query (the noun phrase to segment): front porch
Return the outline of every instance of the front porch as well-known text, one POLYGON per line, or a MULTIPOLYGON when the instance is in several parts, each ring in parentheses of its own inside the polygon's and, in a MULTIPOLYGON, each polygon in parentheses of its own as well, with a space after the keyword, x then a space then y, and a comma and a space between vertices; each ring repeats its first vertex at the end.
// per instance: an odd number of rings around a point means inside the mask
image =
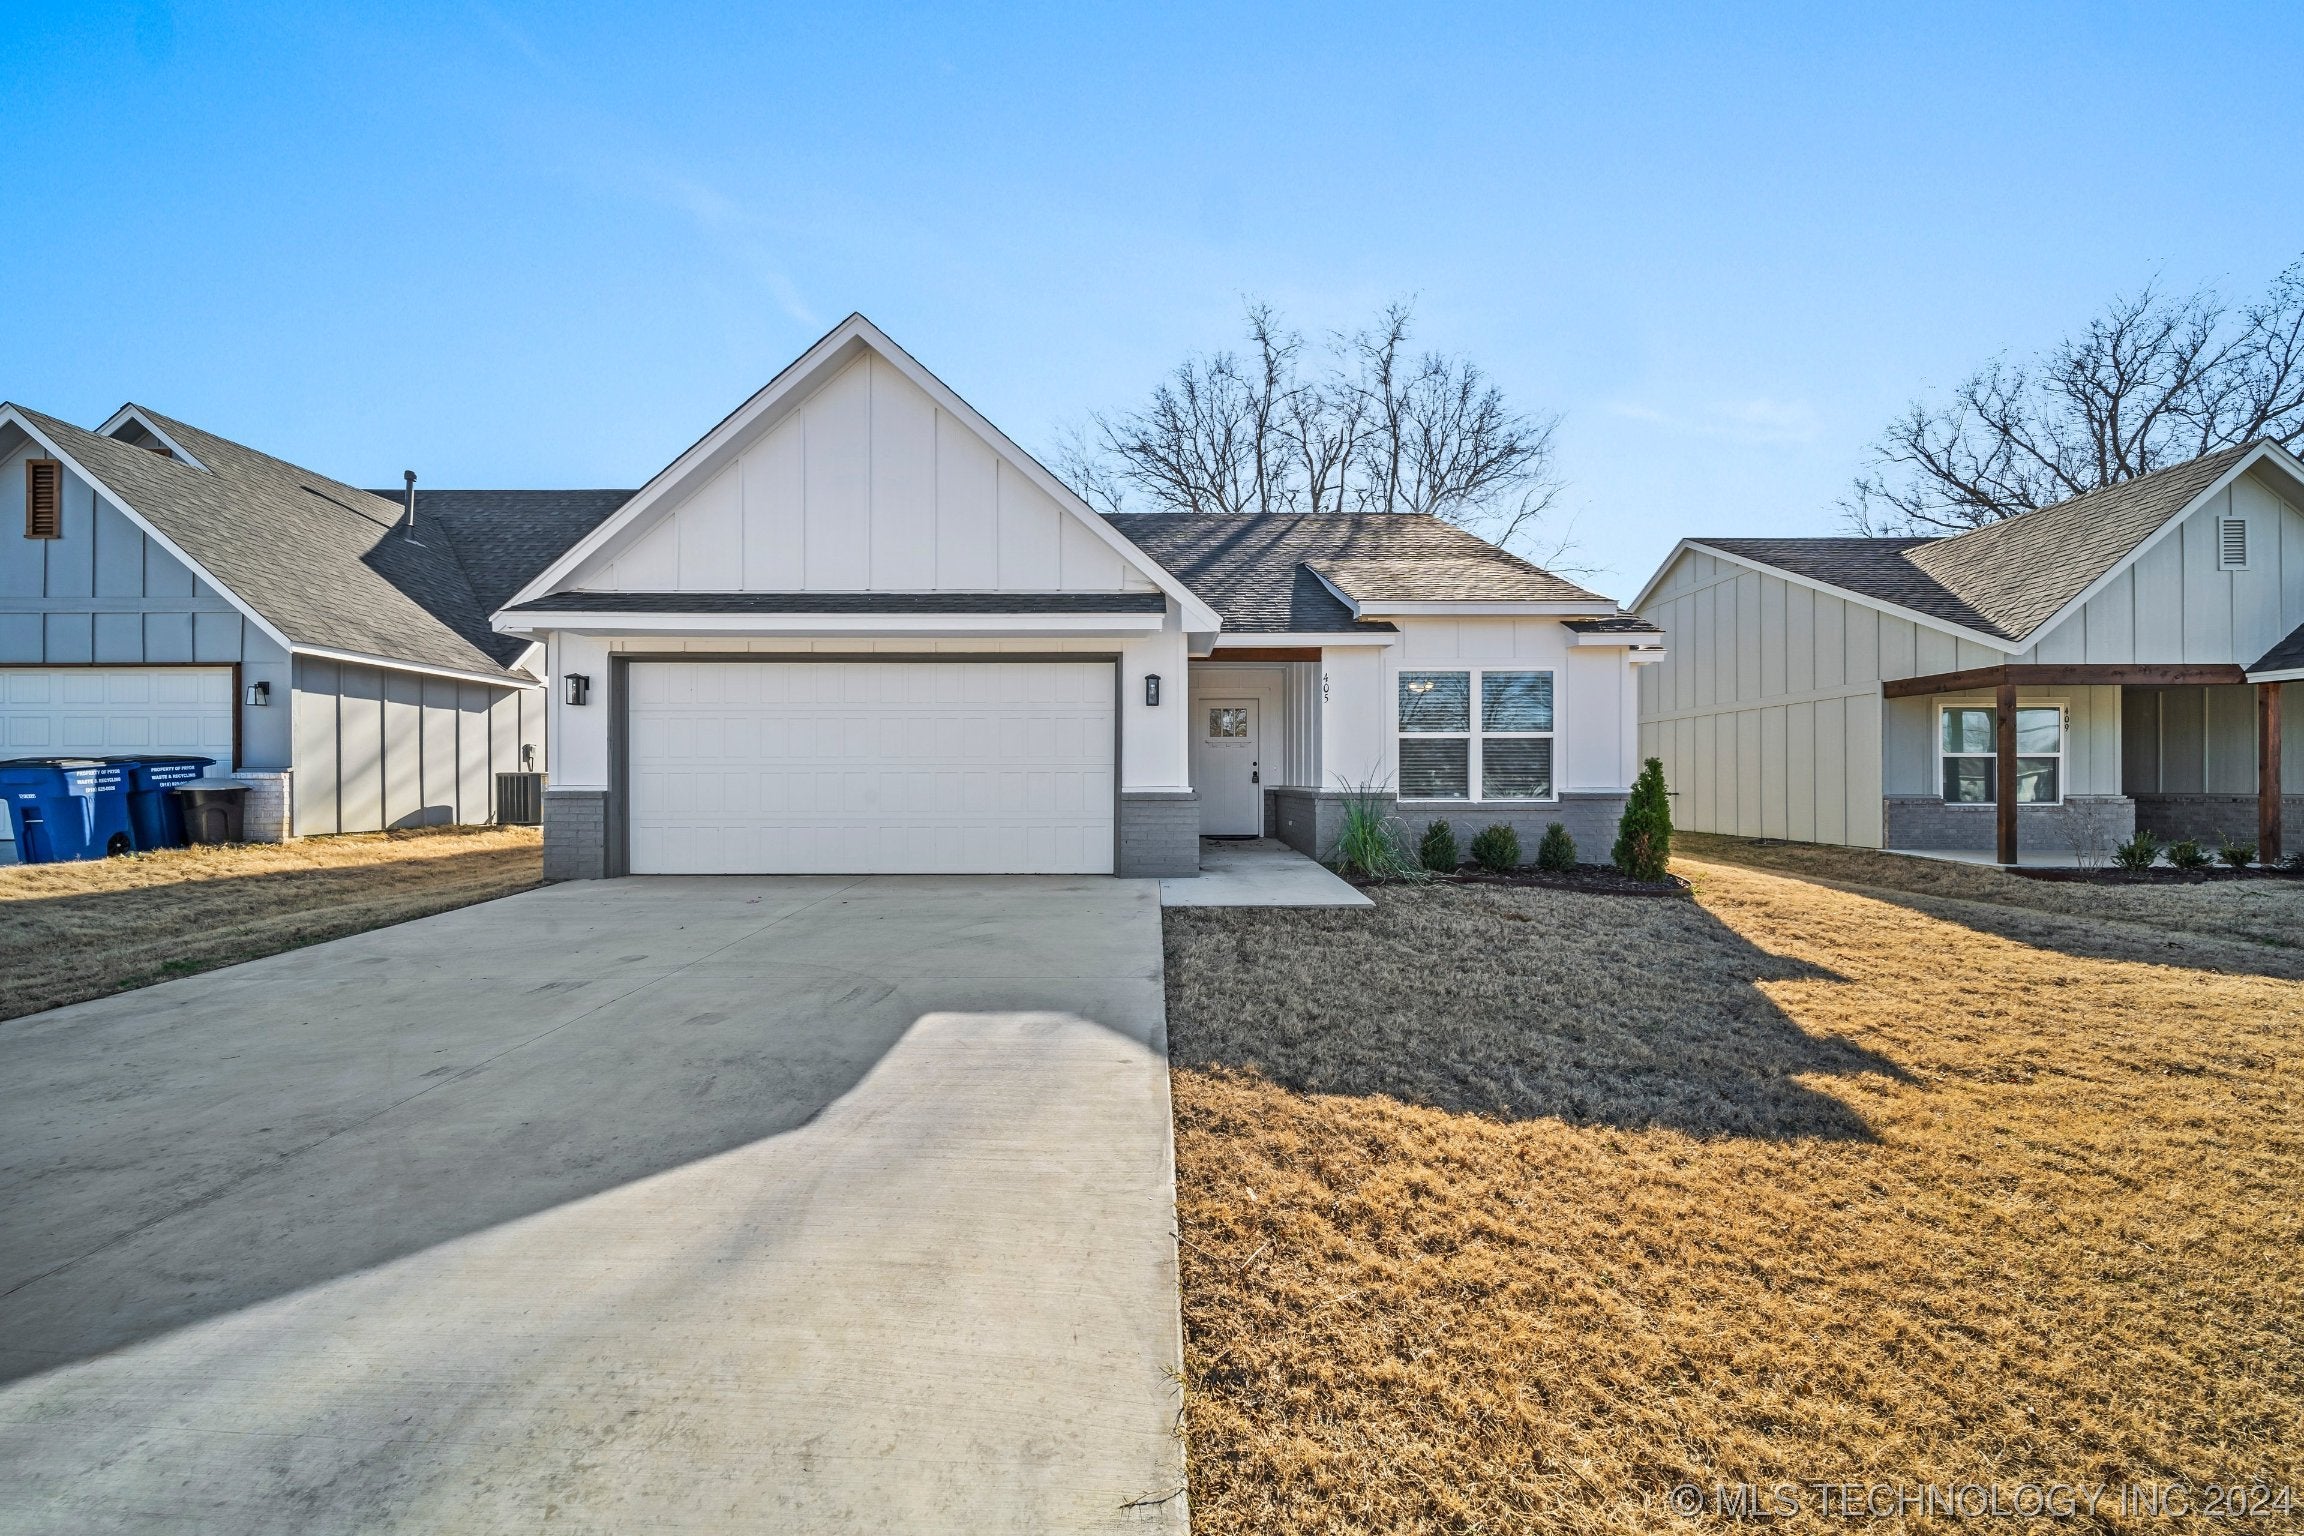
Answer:
POLYGON ((2161 839, 2253 845, 2267 864, 2304 845, 2304 793, 2285 793, 2283 681, 2251 682, 2241 667, 2219 665, 2008 665, 1894 680, 1883 684, 1883 842, 1889 850, 2021 864, 2098 861, 2140 829, 2161 839))

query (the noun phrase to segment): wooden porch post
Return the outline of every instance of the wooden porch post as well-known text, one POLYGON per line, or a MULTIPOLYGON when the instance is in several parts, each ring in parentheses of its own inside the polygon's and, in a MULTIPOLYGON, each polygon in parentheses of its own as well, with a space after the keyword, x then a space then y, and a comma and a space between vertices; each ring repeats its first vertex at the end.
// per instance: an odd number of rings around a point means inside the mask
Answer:
POLYGON ((2018 863, 2016 734, 2017 728, 2017 689, 2012 682, 2002 681, 1996 690, 1996 783, 1997 863, 2011 867, 2018 863))
POLYGON ((2283 801, 2281 741, 2282 730, 2281 683, 2261 682, 2256 685, 2257 700, 2258 794, 2258 857, 2265 866, 2275 865, 2282 860, 2282 823, 2283 801))

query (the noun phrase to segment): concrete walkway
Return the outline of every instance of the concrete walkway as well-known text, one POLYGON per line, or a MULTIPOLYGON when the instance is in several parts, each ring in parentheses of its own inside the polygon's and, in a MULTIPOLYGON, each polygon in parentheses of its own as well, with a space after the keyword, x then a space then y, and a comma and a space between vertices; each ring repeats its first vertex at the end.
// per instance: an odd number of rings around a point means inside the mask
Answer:
POLYGON ((6 1532, 676 1531, 1184 1531, 1179 1342, 1159 924, 1152 885, 1104 879, 728 879, 570 884, 0 1026, 0 1521, 6 1532))
POLYGON ((1165 906, 1369 907, 1371 899, 1318 863, 1275 839, 1201 839, 1199 876, 1162 879, 1160 902, 1165 906))

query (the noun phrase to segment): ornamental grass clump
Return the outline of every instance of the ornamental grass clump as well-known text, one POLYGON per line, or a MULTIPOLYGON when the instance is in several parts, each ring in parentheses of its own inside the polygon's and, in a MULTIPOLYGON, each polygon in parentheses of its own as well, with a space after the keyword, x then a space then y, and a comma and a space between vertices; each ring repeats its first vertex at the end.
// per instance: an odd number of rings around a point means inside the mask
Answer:
POLYGON ((1462 862, 1451 824, 1445 820, 1435 820, 1428 825, 1418 845, 1418 859, 1426 870, 1436 873, 1453 873, 1462 862))
POLYGON ((1509 873, 1519 865, 1521 857, 1519 840, 1513 828, 1506 823, 1495 823, 1476 834, 1469 846, 1470 857, 1484 870, 1496 874, 1509 873))
POLYGON ((1656 881, 1666 878, 1673 831, 1668 791, 1660 759, 1651 756, 1645 763, 1627 801, 1612 854, 1613 862, 1622 873, 1635 879, 1656 881))
POLYGON ((1390 812, 1388 797, 1380 784, 1370 782, 1348 787, 1342 799, 1342 822, 1333 854, 1336 870, 1345 875, 1374 880, 1419 881, 1428 878, 1428 871, 1406 850, 1404 830, 1390 812))
POLYGON ((1573 838, 1561 822, 1549 824, 1540 842, 1535 861, 1540 870, 1553 873, 1573 872, 1577 864, 1577 851, 1573 838))

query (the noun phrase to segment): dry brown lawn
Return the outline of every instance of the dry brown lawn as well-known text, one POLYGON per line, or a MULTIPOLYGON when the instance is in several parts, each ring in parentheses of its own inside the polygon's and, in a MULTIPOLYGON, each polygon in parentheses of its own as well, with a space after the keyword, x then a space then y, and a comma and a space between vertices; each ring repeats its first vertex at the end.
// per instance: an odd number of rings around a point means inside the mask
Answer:
MULTIPOLYGON (((1855 1479, 1900 1483, 2267 1479, 2304 1490, 2304 1193, 2304 952, 2198 931, 2204 888, 2124 892, 2117 922, 2054 909, 2070 889, 1967 870, 2041 895, 1866 869, 1868 888, 1686 859, 1694 902, 1460 887, 1381 890, 1374 912, 1172 910, 1166 914, 1194 1529, 1211 1533, 1725 1530, 1669 1513, 1674 1485, 1855 1479)), ((2056 1531, 2162 1528, 2119 1519, 2108 1495, 2095 1518, 2039 1522, 2056 1531)), ((1838 1529, 1808 1491, 1786 1530, 1838 1529)), ((1919 1517, 1893 1529, 1954 1529, 1919 1517)))
POLYGON ((28 1014, 506 895, 541 884, 541 843, 536 828, 473 827, 319 837, 284 843, 177 849, 91 862, 0 867, 0 1020, 28 1014))

